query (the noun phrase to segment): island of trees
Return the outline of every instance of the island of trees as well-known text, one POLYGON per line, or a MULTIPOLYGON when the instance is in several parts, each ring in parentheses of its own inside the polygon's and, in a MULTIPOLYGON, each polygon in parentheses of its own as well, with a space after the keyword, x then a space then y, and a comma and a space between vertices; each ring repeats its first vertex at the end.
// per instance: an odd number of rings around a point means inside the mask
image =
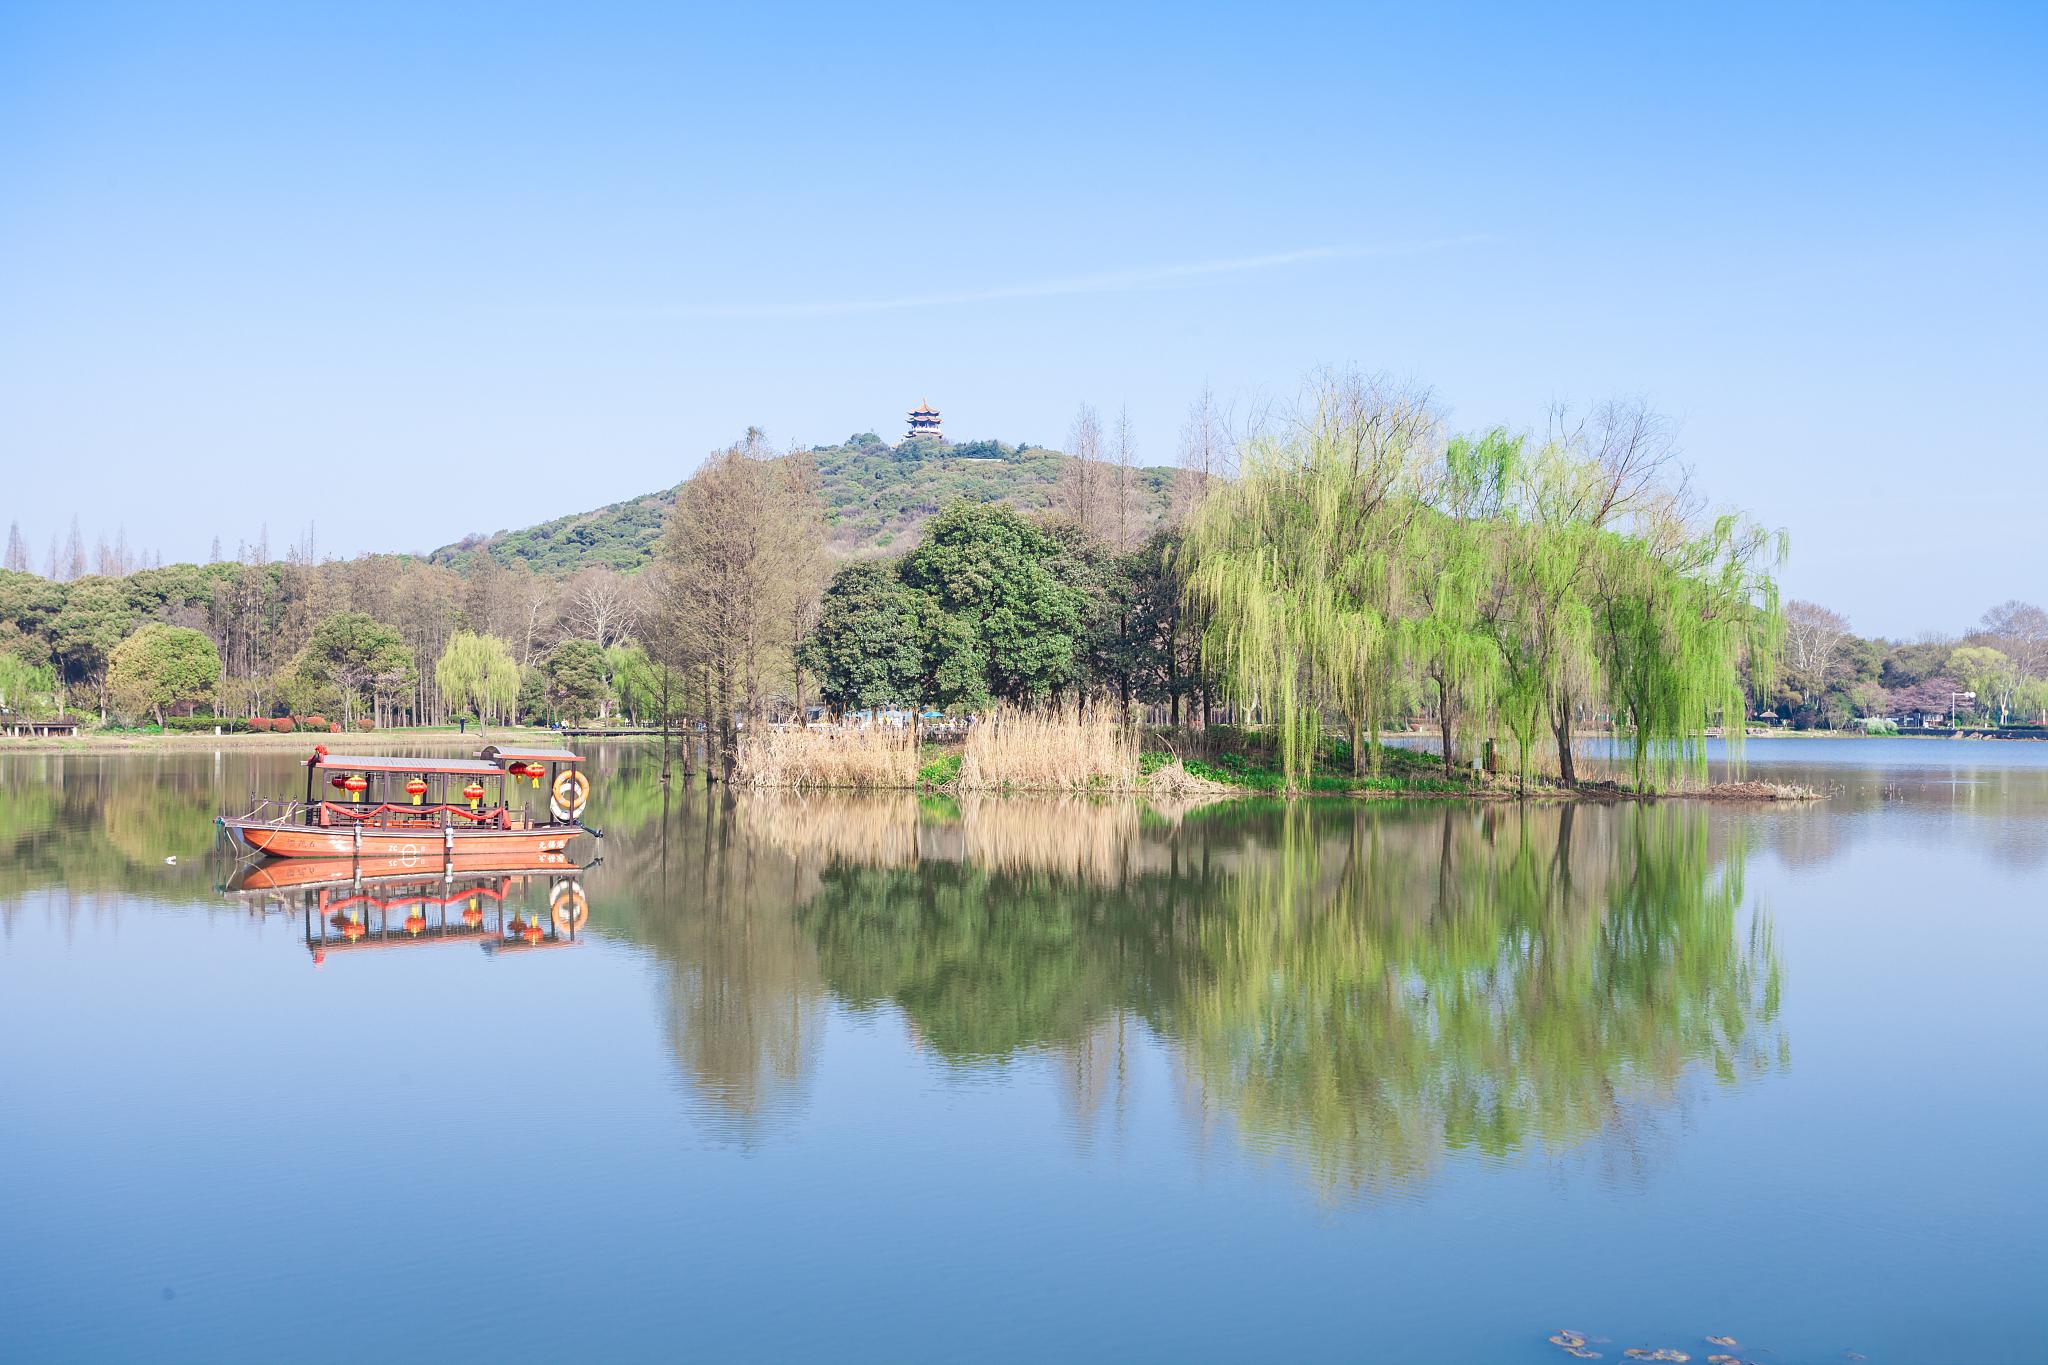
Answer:
POLYGON ((700 739, 676 748, 684 767, 731 780, 747 737, 791 723, 904 711, 958 717, 1032 713, 1157 732, 1158 748, 1268 770, 1284 788, 1418 778, 1421 764, 1380 737, 1424 726, 1444 782, 1469 777, 1475 759, 1511 784, 1577 785, 1579 740, 1592 733, 1624 735, 1636 785, 1658 786, 1697 763, 1702 738, 1766 720, 1803 728, 1950 718, 2010 725, 2048 707, 2048 615, 2020 601, 1997 606, 1969 636, 1900 643, 1859 639, 1824 607, 1777 600, 1783 541, 1735 511, 1711 510, 1691 486, 1666 424, 1639 402, 1552 413, 1533 430, 1453 431, 1425 392, 1354 374, 1324 374, 1286 415, 1236 429, 1206 394, 1191 407, 1176 468, 1141 467, 1125 420, 1080 410, 1066 450, 857 437, 840 447, 775 452, 754 429, 672 491, 516 534, 472 538, 433 555, 319 559, 309 541, 275 557, 263 541, 207 563, 137 566, 104 548, 90 565, 76 532, 36 574, 17 530, 0 571, 0 706, 162 728, 379 727, 483 721, 633 724, 700 739))

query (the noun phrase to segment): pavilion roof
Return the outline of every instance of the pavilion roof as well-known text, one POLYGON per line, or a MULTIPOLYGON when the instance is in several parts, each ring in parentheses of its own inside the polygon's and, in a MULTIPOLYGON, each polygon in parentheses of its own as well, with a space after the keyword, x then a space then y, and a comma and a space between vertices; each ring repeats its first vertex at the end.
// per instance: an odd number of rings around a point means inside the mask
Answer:
POLYGON ((565 749, 487 746, 481 752, 483 757, 493 760, 507 760, 553 762, 582 762, 582 756, 565 749))

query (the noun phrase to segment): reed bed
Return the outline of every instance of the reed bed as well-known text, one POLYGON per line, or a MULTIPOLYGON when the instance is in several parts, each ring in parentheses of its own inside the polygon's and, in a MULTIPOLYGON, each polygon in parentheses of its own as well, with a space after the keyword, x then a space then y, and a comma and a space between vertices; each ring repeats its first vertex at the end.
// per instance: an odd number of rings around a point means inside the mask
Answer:
POLYGON ((786 789, 903 790, 915 787, 918 767, 917 736, 912 728, 860 727, 765 729, 744 735, 739 743, 735 776, 736 785, 786 789))
POLYGON ((1055 711, 1029 712, 1004 709, 982 719, 968 730, 957 785, 961 791, 1019 790, 1053 792, 1136 791, 1141 788, 1137 732, 1108 718, 1080 719, 1055 711))

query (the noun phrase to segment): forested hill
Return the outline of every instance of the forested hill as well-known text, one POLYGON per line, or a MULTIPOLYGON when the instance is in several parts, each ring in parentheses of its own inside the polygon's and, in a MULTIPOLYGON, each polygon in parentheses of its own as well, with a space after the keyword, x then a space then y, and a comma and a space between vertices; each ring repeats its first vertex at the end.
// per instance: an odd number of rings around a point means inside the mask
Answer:
MULTIPOLYGON (((876 550, 903 550, 914 544, 925 521, 952 499, 1004 503, 1028 512, 1051 507, 1069 457, 1053 450, 988 441, 952 444, 920 440, 892 446, 872 433, 862 433, 839 445, 813 448, 835 551, 849 555, 876 550)), ((593 510, 561 517, 525 529, 470 536, 433 552, 431 560, 464 570, 481 554, 510 565, 521 561, 541 572, 564 573, 594 564, 629 570, 649 560, 676 492, 673 487, 593 510)), ((1132 507, 1150 527, 1167 511, 1174 470, 1156 466, 1132 471, 1132 507)), ((1114 479, 1114 469, 1103 467, 1098 477, 1105 482, 1114 479)))

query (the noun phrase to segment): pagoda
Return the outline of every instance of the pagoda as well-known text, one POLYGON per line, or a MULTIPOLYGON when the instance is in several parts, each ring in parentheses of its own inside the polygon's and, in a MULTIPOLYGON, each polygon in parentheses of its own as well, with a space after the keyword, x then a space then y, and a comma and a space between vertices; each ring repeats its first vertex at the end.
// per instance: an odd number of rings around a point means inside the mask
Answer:
POLYGON ((905 440, 928 439, 938 441, 944 441, 940 412, 930 406, 928 400, 921 400, 919 406, 907 413, 909 428, 905 440))

